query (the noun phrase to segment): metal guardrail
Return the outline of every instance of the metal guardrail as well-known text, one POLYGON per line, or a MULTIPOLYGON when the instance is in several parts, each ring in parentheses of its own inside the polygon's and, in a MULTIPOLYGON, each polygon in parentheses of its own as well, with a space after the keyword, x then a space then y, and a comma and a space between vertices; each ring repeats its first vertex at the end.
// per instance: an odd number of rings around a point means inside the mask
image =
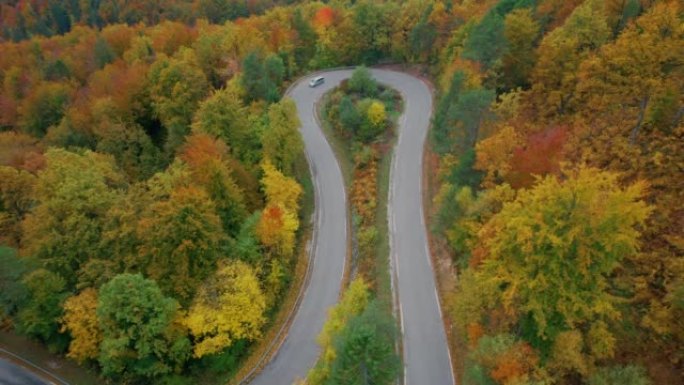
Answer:
POLYGON ((0 348, 0 356, 4 355, 3 354, 8 356, 14 360, 19 361, 22 365, 24 367, 34 373, 36 372, 40 373, 42 378, 54 384, 55 382, 61 385, 70 385, 67 381, 26 359, 18 355, 4 349, 0 348))

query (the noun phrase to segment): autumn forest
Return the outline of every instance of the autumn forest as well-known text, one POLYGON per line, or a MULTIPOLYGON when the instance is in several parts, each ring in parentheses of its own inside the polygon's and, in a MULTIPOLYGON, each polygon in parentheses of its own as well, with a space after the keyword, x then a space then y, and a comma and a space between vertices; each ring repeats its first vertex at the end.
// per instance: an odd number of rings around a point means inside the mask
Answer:
POLYGON ((265 0, 9 0, 0 3, 0 331, 31 340, 111 384, 226 384, 237 379, 274 335, 303 283, 315 199, 295 102, 285 92, 298 78, 314 71, 363 64, 352 79, 327 95, 324 117, 350 148, 353 180, 350 186, 357 268, 319 337, 324 355, 305 384, 363 384, 357 368, 384 366, 371 383, 393 385, 401 371, 396 345, 400 333, 383 298, 388 297, 386 256, 387 230, 382 214, 382 159, 391 160, 392 130, 401 111, 401 95, 371 79, 366 67, 383 66, 416 74, 429 83, 435 99, 424 165, 426 223, 456 383, 467 385, 652 385, 684 383, 684 7, 678 0, 333 0, 329 1, 265 0))

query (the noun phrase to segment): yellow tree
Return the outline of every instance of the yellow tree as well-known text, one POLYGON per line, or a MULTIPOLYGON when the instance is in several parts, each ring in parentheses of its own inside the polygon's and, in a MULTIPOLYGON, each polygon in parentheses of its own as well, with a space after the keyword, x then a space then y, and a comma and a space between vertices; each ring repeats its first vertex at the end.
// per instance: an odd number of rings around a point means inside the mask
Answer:
POLYGON ((302 188, 294 179, 286 176, 275 168, 271 162, 265 161, 262 167, 264 175, 261 181, 262 187, 269 203, 279 205, 289 211, 294 213, 298 212, 299 204, 299 199, 302 193, 302 188))
POLYGON ((228 89, 222 89, 216 91, 206 99, 200 103, 198 110, 195 115, 192 126, 193 131, 210 135, 214 137, 219 138, 230 147, 230 151, 234 156, 244 160, 255 156, 248 152, 254 151, 250 143, 250 129, 247 111, 236 93, 228 89))
POLYGON ((195 357, 199 358, 209 354, 217 353, 232 345, 234 341, 241 339, 253 340, 260 337, 262 327, 266 320, 263 314, 266 308, 266 299, 260 288, 258 279, 250 266, 240 261, 228 263, 217 271, 199 290, 188 312, 185 323, 195 341, 193 351, 195 357))
POLYGON ((587 327, 595 322, 616 320, 619 316, 614 297, 608 291, 608 276, 625 257, 636 254, 639 246, 640 227, 652 210, 641 199, 645 190, 644 183, 636 183, 623 189, 618 186, 618 175, 581 166, 577 171, 565 170, 563 182, 553 175, 542 179, 531 190, 520 190, 515 201, 504 204, 502 211, 491 218, 479 232, 480 242, 487 254, 482 266, 476 273, 476 279, 498 288, 498 301, 509 316, 524 318, 522 331, 539 349, 544 347, 563 331, 587 327))
POLYGON ((591 52, 604 44, 610 36, 610 31, 607 24, 602 0, 588 0, 574 10, 563 26, 556 29, 545 36, 538 49, 538 61, 532 72, 531 81, 533 85, 530 94, 529 104, 539 118, 547 118, 568 113, 572 109, 574 101, 574 92, 578 80, 577 71, 581 63, 591 52))
POLYGON ((172 293, 184 303, 190 299, 198 285, 214 270, 221 251, 221 246, 225 238, 220 219, 216 214, 216 206, 204 191, 195 187, 180 187, 171 191, 170 199, 152 204, 144 213, 138 224, 137 235, 141 242, 137 259, 150 277, 158 282, 160 288, 166 293, 172 293))
POLYGON ((0 241, 4 241, 9 244, 18 245, 21 238, 21 231, 20 224, 24 217, 30 210, 33 204, 33 192, 36 182, 36 177, 31 173, 11 167, 4 166, 0 166, 0 234, 0 241))
POLYGON ((87 288, 78 294, 68 298, 63 305, 64 313, 62 320, 62 325, 61 332, 69 332, 72 338, 69 346, 69 350, 67 356, 81 363, 87 360, 96 358, 99 352, 99 345, 102 340, 102 332, 99 326, 96 312, 98 300, 97 291, 93 288, 87 288))
POLYGON ((492 187, 503 179, 511 169, 510 160, 512 159, 514 150, 522 144, 523 140, 512 126, 507 125, 502 128, 494 135, 477 143, 476 146, 476 162, 474 168, 486 172, 482 185, 486 188, 492 187))
POLYGON ((263 156, 273 162, 277 168, 281 170, 288 175, 292 175, 295 160, 300 156, 303 150, 303 143, 299 130, 300 122, 297 113, 296 105, 291 98, 286 98, 281 101, 270 106, 268 112, 268 125, 262 134, 263 156))
POLYGON ((102 235, 104 217, 115 202, 118 187, 124 187, 123 180, 111 157, 87 151, 80 154, 54 148, 46 152, 47 167, 38 174, 34 191, 36 204, 22 222, 24 252, 40 259, 49 269, 62 275, 70 285, 74 283, 77 271, 84 262, 103 251, 99 248, 102 235))
POLYGON ((518 86, 525 86, 529 75, 534 65, 536 58, 534 50, 535 46, 535 42, 539 34, 540 27, 539 23, 535 21, 529 8, 517 9, 506 15, 504 23, 504 35, 509 46, 507 51, 502 58, 502 70, 504 74, 505 84, 508 88, 514 88, 518 86))
POLYGON ((171 153, 183 142, 185 136, 189 133, 191 120, 201 101, 207 94, 209 87, 207 80, 198 63, 194 51, 189 48, 181 48, 171 59, 161 55, 149 69, 148 78, 150 97, 155 114, 166 128, 168 132, 166 147, 171 153))
POLYGON ((684 151, 682 115, 682 92, 684 53, 684 32, 681 21, 682 4, 677 1, 663 1, 655 4, 641 16, 628 25, 613 43, 605 45, 595 56, 585 61, 580 70, 580 82, 577 87, 583 120, 587 122, 583 130, 576 130, 570 150, 574 159, 585 159, 591 164, 623 172, 625 180, 647 178, 651 186, 648 198, 657 208, 645 227, 643 251, 630 260, 629 268, 621 272, 620 279, 630 283, 635 289, 632 301, 635 319, 631 321, 644 328, 650 342, 644 349, 670 356, 680 349, 682 334, 682 307, 676 304, 681 292, 684 269, 681 256, 684 249, 684 235, 680 221, 684 179, 680 177, 684 151), (653 349, 652 341, 659 341, 658 349, 653 349))
POLYGON ((261 182, 266 196, 267 202, 256 228, 256 232, 262 244, 272 249, 277 255, 287 257, 291 256, 294 249, 295 233, 299 226, 297 215, 299 206, 298 201, 302 192, 301 187, 295 180, 286 176, 275 168, 270 162, 266 161, 263 166, 264 174, 261 182))
MULTIPOLYGON (((187 137, 186 142, 180 149, 179 157, 188 165, 194 182, 203 187, 216 206, 216 211, 221 219, 224 228, 229 235, 234 236, 238 231, 247 214, 244 201, 244 194, 233 178, 233 171, 228 163, 230 159, 228 148, 221 139, 215 139, 207 134, 197 133, 187 137)), ((233 163, 239 166, 238 161, 233 163)))
MULTIPOLYGON (((659 3, 628 27, 614 43, 607 44, 593 57, 585 61, 580 68, 577 89, 578 99, 581 100, 582 113, 590 119, 599 114, 611 116, 605 125, 608 130, 619 128, 620 132, 609 132, 610 140, 614 140, 614 136, 628 137, 632 144, 639 139, 640 131, 645 125, 669 132, 678 121, 677 114, 681 114, 682 88, 675 85, 684 81, 684 74, 680 71, 672 70, 671 66, 684 64, 684 34, 679 16, 683 8, 678 1, 659 3)), ((611 157, 618 154, 604 153, 607 157, 611 157)))
POLYGON ((370 122, 378 131, 384 128, 386 121, 386 113, 384 104, 378 101, 373 101, 370 105, 367 112, 368 118, 370 122))
POLYGON ((256 228, 257 235, 262 244, 270 248, 276 255, 287 257, 291 256, 294 250, 295 233, 299 225, 296 215, 287 211, 279 205, 269 203, 264 209, 256 228))

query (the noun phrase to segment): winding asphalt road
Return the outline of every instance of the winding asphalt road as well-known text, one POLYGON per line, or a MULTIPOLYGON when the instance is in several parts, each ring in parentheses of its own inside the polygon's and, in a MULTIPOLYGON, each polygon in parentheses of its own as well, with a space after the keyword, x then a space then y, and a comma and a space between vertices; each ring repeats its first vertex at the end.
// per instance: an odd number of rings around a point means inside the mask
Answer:
POLYGON ((287 93, 296 103, 301 125, 300 130, 302 134, 315 188, 316 209, 313 236, 313 265, 308 286, 283 344, 270 362, 250 384, 255 385, 270 385, 291 384, 298 378, 304 378, 319 356, 320 350, 316 342, 316 337, 319 333, 326 318, 327 310, 338 301, 345 264, 347 239, 346 205, 347 201, 342 174, 338 163, 331 148, 316 122, 314 115, 315 102, 327 91, 346 77, 341 73, 326 74, 326 83, 312 89, 308 87, 308 79, 303 79, 287 93))
MULTIPOLYGON (((423 146, 428 128, 432 109, 432 96, 426 84, 413 76, 388 70, 371 70, 377 80, 398 90, 405 101, 405 112, 400 120, 399 135, 392 166, 389 204, 392 267, 398 279, 394 289, 397 294, 402 327, 404 362, 404 382, 408 385, 450 385, 454 382, 428 246, 422 207, 422 162, 423 146)), ((345 261, 347 241, 346 197, 341 171, 333 152, 316 122, 314 115, 315 102, 326 92, 351 75, 351 70, 323 72, 325 83, 313 89, 308 87, 308 82, 314 75, 301 80, 288 94, 297 104, 302 133, 315 187, 316 207, 313 248, 313 266, 309 284, 285 341, 271 361, 250 384, 255 385, 271 385, 290 384, 298 378, 304 378, 320 354, 316 339, 326 318, 328 309, 338 301, 345 261)))
POLYGON ((429 126, 432 109, 432 95, 426 84, 417 78, 402 73, 373 71, 379 81, 390 85, 402 93, 405 103, 405 111, 399 126, 399 135, 392 163, 388 204, 391 255, 397 279, 396 285, 403 338, 404 370, 404 385, 450 385, 455 384, 431 260, 423 212, 422 179, 422 166, 424 145, 429 126))

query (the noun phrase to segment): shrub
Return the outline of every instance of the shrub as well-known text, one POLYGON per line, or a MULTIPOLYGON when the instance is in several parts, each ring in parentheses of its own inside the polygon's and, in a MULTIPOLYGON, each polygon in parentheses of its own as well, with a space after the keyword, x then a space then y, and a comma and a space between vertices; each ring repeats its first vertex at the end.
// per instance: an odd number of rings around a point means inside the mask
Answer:
POLYGON ((345 131, 349 133, 353 134, 357 132, 360 126, 362 121, 362 117, 350 98, 348 96, 344 96, 341 100, 339 104, 339 120, 342 126, 341 128, 345 131))
POLYGON ((370 105, 367 112, 368 118, 373 127, 379 131, 380 131, 386 127, 386 120, 387 116, 384 104, 378 101, 373 100, 370 105))
POLYGON ((366 97, 373 97, 377 94, 378 90, 378 86, 376 81, 372 77, 369 70, 365 66, 361 66, 356 68, 348 82, 349 91, 358 93, 366 97))
POLYGON ((387 118, 382 118, 382 115, 386 115, 384 105, 376 100, 370 99, 363 99, 358 105, 358 111, 364 116, 356 136, 361 141, 365 143, 371 142, 374 139, 384 130, 386 126, 384 123, 387 118), (382 120, 383 124, 378 123, 382 120))

